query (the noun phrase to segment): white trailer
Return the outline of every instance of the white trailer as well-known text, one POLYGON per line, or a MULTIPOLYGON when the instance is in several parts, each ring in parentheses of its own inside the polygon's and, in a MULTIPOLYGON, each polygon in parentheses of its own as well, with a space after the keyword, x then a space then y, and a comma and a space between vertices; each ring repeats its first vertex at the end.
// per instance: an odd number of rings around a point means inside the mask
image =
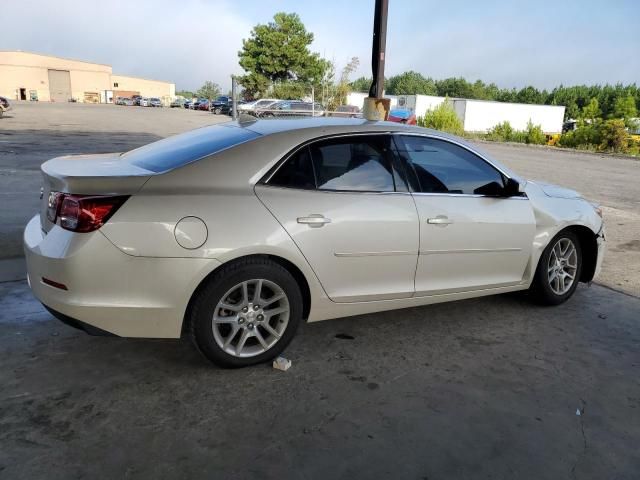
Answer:
MULTIPOLYGON (((359 107, 361 109, 363 109, 364 103, 364 98, 368 97, 368 93, 360 92, 352 92, 347 95, 346 104, 359 107)), ((385 98, 390 98, 390 107, 395 108, 398 104, 398 96, 390 95, 385 95, 385 98)))
POLYGON ((453 106, 458 116, 462 121, 465 132, 485 133, 495 126, 506 121, 516 130, 525 130, 529 121, 540 126, 545 134, 554 134, 562 132, 565 108, 564 106, 524 104, 464 99, 453 99, 453 106))
MULTIPOLYGON (((516 130, 525 130, 530 119, 534 125, 540 125, 544 133, 549 134, 561 133, 564 119, 565 106, 510 103, 503 102, 476 100, 424 95, 389 95, 385 96, 391 100, 391 108, 405 108, 412 111, 418 117, 424 116, 428 110, 433 110, 445 101, 449 101, 463 124, 464 131, 472 133, 486 133, 495 126, 506 121, 516 130)), ((348 104, 362 107, 366 93, 353 92, 348 95, 347 100, 348 104)))

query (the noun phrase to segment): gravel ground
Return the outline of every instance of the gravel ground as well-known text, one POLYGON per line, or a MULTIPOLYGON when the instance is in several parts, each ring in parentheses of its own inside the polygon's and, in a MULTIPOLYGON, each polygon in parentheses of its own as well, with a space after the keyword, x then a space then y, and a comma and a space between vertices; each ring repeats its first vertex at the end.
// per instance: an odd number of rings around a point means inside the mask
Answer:
MULTIPOLYGON (((167 136, 202 126, 228 120, 228 116, 219 116, 180 109, 160 109, 103 105, 17 103, 10 115, 0 120, 0 197, 3 203, 0 215, 0 259, 22 256, 21 234, 28 220, 38 209, 38 197, 41 181, 39 167, 42 162, 55 156, 78 153, 103 153, 128 150, 167 136)), ((479 145, 526 178, 542 180, 578 190, 591 200, 603 204, 608 235, 608 250, 598 282, 611 287, 640 297, 640 181, 640 161, 626 158, 515 145, 484 143, 479 145)))

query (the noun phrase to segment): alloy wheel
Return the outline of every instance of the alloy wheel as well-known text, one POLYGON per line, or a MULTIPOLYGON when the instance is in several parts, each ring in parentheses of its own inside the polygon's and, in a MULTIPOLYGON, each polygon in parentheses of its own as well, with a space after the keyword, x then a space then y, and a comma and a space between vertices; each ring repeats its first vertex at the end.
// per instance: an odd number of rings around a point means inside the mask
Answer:
POLYGON ((548 280, 550 288, 555 294, 560 296, 566 294, 571 288, 575 280, 578 264, 578 259, 577 250, 572 240, 568 238, 561 238, 556 243, 550 252, 548 264, 548 280))
POLYGON ((277 343, 283 335, 289 322, 290 308, 289 301, 283 289, 274 282, 264 279, 253 279, 239 283, 226 292, 216 306, 212 318, 212 328, 215 341, 222 350, 235 357, 251 357, 259 355, 267 351, 277 343))

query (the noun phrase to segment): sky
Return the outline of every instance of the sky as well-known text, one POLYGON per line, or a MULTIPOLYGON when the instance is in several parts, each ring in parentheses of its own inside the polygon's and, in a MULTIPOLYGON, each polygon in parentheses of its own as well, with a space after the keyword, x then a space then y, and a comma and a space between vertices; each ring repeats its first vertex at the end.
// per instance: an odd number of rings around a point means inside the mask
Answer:
MULTIPOLYGON (((176 82, 176 89, 196 89, 209 79, 228 89, 231 74, 242 74, 236 54, 255 24, 269 22, 277 11, 296 12, 315 37, 311 48, 336 64, 338 72, 352 56, 360 58, 360 67, 351 78, 370 75, 371 38, 374 0, 235 0, 0 0, 3 21, 0 50, 21 50, 54 55, 112 65, 114 73, 176 82)), ((470 1, 389 0, 386 77, 411 69, 436 79, 460 75, 471 81, 478 79, 511 88, 529 85, 550 89, 559 84, 640 83, 640 0, 601 0, 470 1)))

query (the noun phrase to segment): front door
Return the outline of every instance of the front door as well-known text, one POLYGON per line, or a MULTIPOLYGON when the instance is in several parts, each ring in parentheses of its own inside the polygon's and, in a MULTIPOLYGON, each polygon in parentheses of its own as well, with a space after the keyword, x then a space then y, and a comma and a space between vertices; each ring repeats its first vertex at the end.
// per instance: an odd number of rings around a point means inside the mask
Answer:
POLYGON ((396 172, 391 135, 355 135, 322 140, 302 147, 285 161, 266 183, 256 186, 256 194, 288 232, 317 275, 328 296, 336 302, 352 302, 412 297, 414 293, 414 280, 418 249, 418 219, 414 201, 396 172))
POLYGON ((535 220, 532 208, 526 196, 503 197, 498 194, 504 187, 506 179, 495 167, 466 148, 446 140, 419 136, 398 136, 399 155, 406 159, 412 180, 415 200, 420 220, 420 245, 415 284, 417 296, 467 291, 519 284, 522 280, 531 255, 535 229, 535 220))

